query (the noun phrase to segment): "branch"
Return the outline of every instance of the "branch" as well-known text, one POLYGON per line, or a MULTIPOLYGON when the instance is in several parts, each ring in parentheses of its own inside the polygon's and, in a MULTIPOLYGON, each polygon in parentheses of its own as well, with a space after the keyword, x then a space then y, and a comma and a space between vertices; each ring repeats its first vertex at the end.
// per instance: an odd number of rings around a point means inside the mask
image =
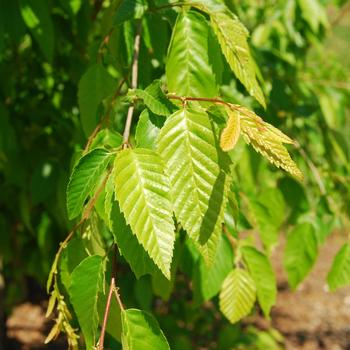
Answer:
MULTIPOLYGON (((142 27, 140 21, 138 24, 137 32, 135 37, 134 48, 134 53, 132 67, 131 85, 131 89, 133 89, 137 88, 138 76, 138 62, 140 46, 140 40, 142 27)), ((129 107, 124 131, 123 136, 123 143, 127 145, 129 141, 131 125, 133 116, 134 108, 134 103, 132 103, 129 107)))
MULTIPOLYGON (((82 219, 76 224, 73 227, 63 242, 60 243, 60 246, 55 256, 54 262, 53 262, 52 266, 55 266, 54 276, 55 275, 57 274, 57 267, 60 256, 62 252, 66 247, 68 243, 78 229, 90 216, 93 208, 109 177, 111 173, 112 169, 110 169, 106 175, 103 181, 88 204, 82 216, 82 219)), ((51 287, 52 283, 49 283, 50 288, 51 287)))
POLYGON ((186 103, 188 101, 197 101, 210 102, 212 103, 225 105, 232 109, 243 112, 244 113, 242 106, 224 101, 220 99, 216 98, 208 98, 196 97, 192 97, 178 96, 170 93, 166 96, 170 99, 174 99, 182 101, 182 103, 186 103))
POLYGON ((325 195, 326 193, 326 189, 321 176, 317 168, 310 158, 297 141, 296 143, 296 147, 303 158, 309 167, 320 190, 321 195, 325 195))
MULTIPOLYGON (((103 322, 101 330, 101 333, 97 349, 99 350, 103 350, 104 348, 104 341, 106 330, 111 304, 112 294, 114 293, 115 296, 119 306, 122 311, 124 310, 124 307, 121 301, 117 286, 116 285, 116 268, 117 270, 116 261, 116 251, 115 251, 113 255, 112 274, 109 291, 105 310, 103 322)), ((116 246, 114 243, 113 245, 115 249, 116 250, 116 246)))

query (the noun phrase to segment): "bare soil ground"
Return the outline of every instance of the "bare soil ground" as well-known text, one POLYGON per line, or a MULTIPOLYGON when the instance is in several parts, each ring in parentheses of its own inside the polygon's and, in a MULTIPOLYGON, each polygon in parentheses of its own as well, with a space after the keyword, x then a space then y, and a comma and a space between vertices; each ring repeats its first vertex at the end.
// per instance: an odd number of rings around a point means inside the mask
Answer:
POLYGON ((292 292, 288 287, 286 276, 282 266, 282 246, 275 251, 273 259, 277 275, 279 290, 277 304, 272 313, 272 326, 278 329, 286 338, 286 350, 316 350, 320 349, 335 350, 350 349, 350 286, 342 288, 332 294, 327 290, 325 281, 334 256, 346 238, 342 235, 332 234, 328 239, 321 249, 315 266, 310 274, 296 292, 292 292))
MULTIPOLYGON (((277 305, 273 308, 271 324, 284 335, 286 341, 285 350, 317 350, 321 349, 332 350, 350 350, 350 286, 341 289, 334 293, 329 293, 325 286, 325 279, 330 267, 333 257, 344 242, 344 236, 334 234, 330 236, 320 251, 316 265, 311 273, 298 290, 294 292, 289 289, 285 273, 282 268, 283 242, 275 251, 273 257, 274 266, 277 274, 279 291, 277 305)), ((45 305, 37 305, 29 303, 24 303, 14 309, 12 314, 7 321, 7 337, 15 340, 7 346, 5 350, 19 349, 24 350, 43 349, 65 349, 66 345, 62 338, 57 342, 44 347, 43 342, 48 331, 48 325, 45 316, 45 305)), ((257 325, 267 323, 261 319, 254 319, 257 325)))

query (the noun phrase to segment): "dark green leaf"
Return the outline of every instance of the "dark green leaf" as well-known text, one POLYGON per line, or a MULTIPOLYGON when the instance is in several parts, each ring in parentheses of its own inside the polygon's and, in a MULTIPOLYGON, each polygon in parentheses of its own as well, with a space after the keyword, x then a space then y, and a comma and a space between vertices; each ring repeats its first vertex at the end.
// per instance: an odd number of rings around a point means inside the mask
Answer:
POLYGON ((89 349, 96 344, 97 340, 98 315, 97 306, 98 295, 102 287, 103 277, 103 262, 102 257, 98 255, 94 255, 87 258, 80 263, 73 271, 71 277, 71 284, 69 290, 70 299, 78 319, 82 332, 83 332, 87 349, 89 349))
POLYGON ((112 156, 106 149, 98 148, 93 150, 81 158, 73 169, 67 189, 67 207, 69 218, 72 219, 79 215, 82 212, 85 201, 98 184, 111 159, 112 156))
POLYGON ((97 111, 99 106, 102 101, 114 92, 117 87, 117 83, 101 64, 94 64, 88 69, 82 77, 79 83, 78 96, 81 122, 86 136, 89 136, 97 125, 99 119, 97 111))
POLYGON ((318 253, 317 242, 315 235, 313 226, 309 223, 302 223, 295 227, 287 236, 286 245, 284 255, 284 266, 287 272, 288 281, 292 288, 296 288, 303 280, 310 271, 316 259, 318 253))
POLYGON ((48 2, 39 2, 35 0, 20 0, 21 9, 21 13, 24 21, 27 26, 32 33, 39 46, 47 59, 51 62, 53 58, 54 48, 54 33, 53 24, 50 13, 48 2))
POLYGON ((130 350, 170 350, 170 348, 166 339, 155 318, 150 313, 135 309, 129 309, 122 312, 122 339, 123 349, 130 350))

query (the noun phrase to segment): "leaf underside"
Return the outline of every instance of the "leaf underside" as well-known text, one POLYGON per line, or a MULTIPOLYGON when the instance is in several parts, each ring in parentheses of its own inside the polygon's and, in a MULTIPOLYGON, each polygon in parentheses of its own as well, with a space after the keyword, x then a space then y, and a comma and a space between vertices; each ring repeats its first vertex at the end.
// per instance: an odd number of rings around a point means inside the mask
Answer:
POLYGON ((175 214, 182 226, 196 243, 209 264, 214 259, 218 238, 221 232, 221 225, 223 221, 224 210, 227 200, 227 195, 230 178, 220 167, 218 150, 215 146, 215 135, 208 116, 204 110, 190 108, 186 108, 178 111, 169 117, 160 132, 158 139, 158 150, 166 165, 166 172, 169 176, 175 214))
POLYGON ((239 108, 241 132, 246 142, 254 147, 254 149, 268 159, 274 165, 283 169, 301 181, 303 180, 303 175, 300 170, 292 159, 283 143, 291 144, 295 143, 291 139, 276 128, 265 122, 253 112, 241 106, 239 108))
POLYGON ((170 278, 170 267, 172 259, 175 238, 174 225, 172 217, 172 206, 169 193, 168 179, 164 173, 163 163, 160 157, 152 150, 139 148, 134 150, 128 149, 121 151, 117 156, 115 164, 116 178, 116 194, 122 211, 133 232, 149 255, 154 261, 167 278, 170 278))
POLYGON ((204 10, 209 14, 212 26, 220 44, 223 53, 232 70, 236 76, 245 87, 250 95, 252 96, 264 107, 266 106, 264 96, 256 77, 256 65, 251 55, 247 39, 249 34, 247 30, 241 22, 234 15, 227 12, 222 12, 212 11, 202 5, 197 6, 204 10))
POLYGON ((220 145, 223 150, 226 151, 232 150, 235 146, 238 141, 240 134, 241 130, 240 123, 240 118, 239 114, 235 111, 229 108, 226 108, 227 113, 229 117, 225 128, 223 129, 220 140, 220 145))

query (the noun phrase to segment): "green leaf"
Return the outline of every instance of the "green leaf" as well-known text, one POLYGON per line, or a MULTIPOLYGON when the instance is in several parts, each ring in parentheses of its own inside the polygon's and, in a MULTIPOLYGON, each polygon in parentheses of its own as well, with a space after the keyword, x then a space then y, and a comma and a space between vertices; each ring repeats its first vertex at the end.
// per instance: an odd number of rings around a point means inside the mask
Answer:
POLYGON ((270 312, 271 308, 276 302, 277 289, 276 282, 276 278, 270 262, 266 255, 262 253, 253 247, 245 246, 241 248, 244 260, 248 267, 250 273, 255 283, 257 290, 257 297, 260 305, 264 313, 265 317, 269 317, 270 312))
POLYGON ((327 14, 324 5, 319 2, 319 0, 298 0, 299 5, 301 9, 302 16, 316 34, 321 26, 328 27, 328 23, 327 14))
POLYGON ((116 178, 116 193, 120 206, 131 229, 150 256, 167 278, 170 278, 170 268, 173 252, 175 238, 174 225, 172 217, 172 206, 169 193, 170 191, 167 177, 164 173, 164 166, 162 161, 158 154, 151 150, 141 148, 133 150, 127 149, 120 152, 117 156, 115 164, 116 178))
POLYGON ((202 259, 198 259, 194 269, 193 282, 193 290, 195 302, 200 303, 208 300, 215 296, 220 290, 224 280, 228 274, 232 270, 233 258, 233 253, 229 243, 225 237, 221 236, 219 240, 217 251, 214 262, 209 268, 202 259))
POLYGON ((24 21, 38 43, 40 48, 48 60, 51 62, 53 58, 54 48, 54 31, 53 24, 50 13, 48 2, 39 2, 35 0, 20 0, 21 14, 24 21))
POLYGON ((279 189, 275 187, 276 188, 265 188, 259 193, 258 197, 258 201, 268 210, 271 222, 273 223, 276 228, 278 228, 282 225, 286 218, 286 207, 284 199, 282 193, 279 189))
POLYGON ((303 175, 298 167, 290 156, 287 149, 283 144, 293 144, 294 142, 289 137, 273 126, 265 121, 247 108, 240 106, 237 108, 240 115, 241 121, 240 125, 241 127, 241 132, 247 144, 251 144, 257 152, 261 154, 270 161, 274 165, 283 169, 301 181, 303 180, 303 175))
POLYGON ((138 147, 144 148, 155 149, 156 147, 156 140, 160 131, 160 127, 154 124, 151 120, 158 120, 155 118, 161 118, 149 112, 146 108, 141 114, 139 120, 137 124, 135 135, 136 142, 138 147))
POLYGON ((151 85, 150 85, 144 90, 138 89, 130 90, 129 95, 138 97, 143 100, 145 104, 154 114, 164 116, 168 116, 176 110, 176 106, 168 99, 164 93, 161 88, 161 84, 160 80, 154 80, 151 85))
POLYGON ((229 151, 233 149, 237 143, 240 135, 240 119, 239 114, 235 111, 229 108, 226 108, 226 109, 228 116, 227 124, 226 125, 222 132, 220 139, 220 144, 221 148, 225 151, 229 151))
POLYGON ((202 4, 193 4, 193 5, 209 14, 212 27, 217 37, 224 55, 232 70, 237 77, 246 88, 250 95, 253 96, 264 108, 266 105, 264 96, 256 77, 256 65, 252 56, 251 55, 247 40, 249 33, 242 23, 238 19, 238 18, 228 11, 218 11, 202 4))
POLYGON ((176 275, 179 263, 182 253, 182 246, 179 238, 175 241, 174 253, 171 268, 171 280, 166 279, 162 273, 157 269, 152 275, 152 288, 155 295, 160 296, 163 300, 168 301, 174 288, 175 283, 176 279, 176 275))
POLYGON ((249 314, 254 304, 256 297, 256 288, 253 280, 247 271, 240 268, 237 268, 229 273, 224 282, 220 293, 219 300, 220 310, 231 323, 235 323, 237 322, 249 314))
POLYGON ((101 64, 94 64, 87 70, 80 80, 78 90, 78 100, 79 104, 81 121, 85 135, 89 136, 97 125, 99 119, 97 111, 99 106, 102 101, 113 93, 117 87, 117 83, 101 64))
POLYGON ((109 129, 101 129, 94 138, 90 145, 89 150, 91 150, 95 148, 104 147, 108 147, 116 149, 117 148, 121 146, 123 140, 122 135, 109 129))
POLYGON ((136 277, 139 278, 143 275, 147 274, 151 274, 158 270, 158 268, 142 246, 138 241, 136 237, 132 232, 130 228, 126 223, 123 215, 120 211, 119 207, 117 203, 113 203, 112 210, 111 218, 112 226, 111 226, 113 235, 116 243, 121 254, 129 264, 136 277))
POLYGON ((299 284, 304 279, 311 269, 316 259, 318 253, 317 242, 313 226, 309 223, 302 223, 295 227, 287 236, 286 245, 284 255, 284 266, 287 272, 288 282, 294 290, 299 284))
POLYGON ((87 350, 97 343, 96 335, 98 324, 98 315, 97 306, 98 294, 102 287, 103 275, 103 260, 101 256, 97 255, 93 255, 83 260, 73 271, 71 277, 71 284, 69 290, 70 299, 77 317, 84 336, 87 350))
POLYGON ((335 291, 336 289, 344 286, 350 284, 350 244, 347 243, 343 245, 334 258, 331 269, 328 274, 327 279, 327 283, 331 291, 335 291))
POLYGON ((223 169, 227 170, 226 158, 220 159, 222 155, 216 146, 216 137, 208 116, 204 110, 186 108, 176 112, 168 118, 158 137, 158 151, 166 163, 166 172, 170 179, 172 196, 174 204, 174 210, 177 218, 190 237, 199 243, 201 251, 207 261, 211 262, 215 256, 217 240, 220 234, 230 181, 230 177, 220 168, 219 163, 223 169))
POLYGON ((71 275, 75 268, 87 257, 87 253, 84 246, 84 243, 80 237, 76 236, 71 240, 69 241, 67 247, 63 251, 61 256, 59 260, 59 267, 60 279, 62 283, 68 292, 71 282, 71 275))
POLYGON ((153 349, 162 350, 170 350, 169 345, 156 319, 152 315, 147 312, 135 309, 128 309, 122 312, 122 340, 123 350, 155 350, 153 349))
MULTIPOLYGON (((122 325, 121 324, 121 311, 118 303, 115 297, 112 296, 110 304, 110 308, 108 316, 108 319, 106 327, 106 332, 114 338, 119 342, 121 342, 122 325)), ((108 284, 104 288, 106 293, 100 292, 98 296, 98 302, 97 309, 98 307, 99 321, 101 327, 104 317, 107 301, 108 292, 110 287, 108 284)))
POLYGON ((278 227, 273 223, 273 218, 270 214, 269 210, 261 203, 255 199, 255 196, 250 196, 248 205, 249 207, 249 212, 252 216, 253 220, 252 225, 258 229, 260 238, 262 241, 268 253, 269 253, 271 249, 278 241, 278 227))
POLYGON ((196 12, 190 11, 186 12, 182 11, 178 16, 173 32, 168 52, 168 56, 166 66, 166 75, 169 92, 184 96, 207 97, 216 97, 218 93, 217 83, 215 79, 215 72, 211 62, 211 57, 208 49, 208 45, 210 34, 210 28, 204 16, 196 12))
POLYGON ((95 188, 106 169, 113 155, 106 150, 101 148, 97 148, 88 153, 80 159, 73 169, 67 189, 67 209, 69 218, 72 219, 79 215, 82 211, 85 202, 88 197, 95 188))
POLYGON ((143 0, 123 0, 118 9, 114 20, 115 24, 120 24, 126 21, 133 19, 138 19, 142 17, 145 12, 148 8, 147 1, 143 0))

